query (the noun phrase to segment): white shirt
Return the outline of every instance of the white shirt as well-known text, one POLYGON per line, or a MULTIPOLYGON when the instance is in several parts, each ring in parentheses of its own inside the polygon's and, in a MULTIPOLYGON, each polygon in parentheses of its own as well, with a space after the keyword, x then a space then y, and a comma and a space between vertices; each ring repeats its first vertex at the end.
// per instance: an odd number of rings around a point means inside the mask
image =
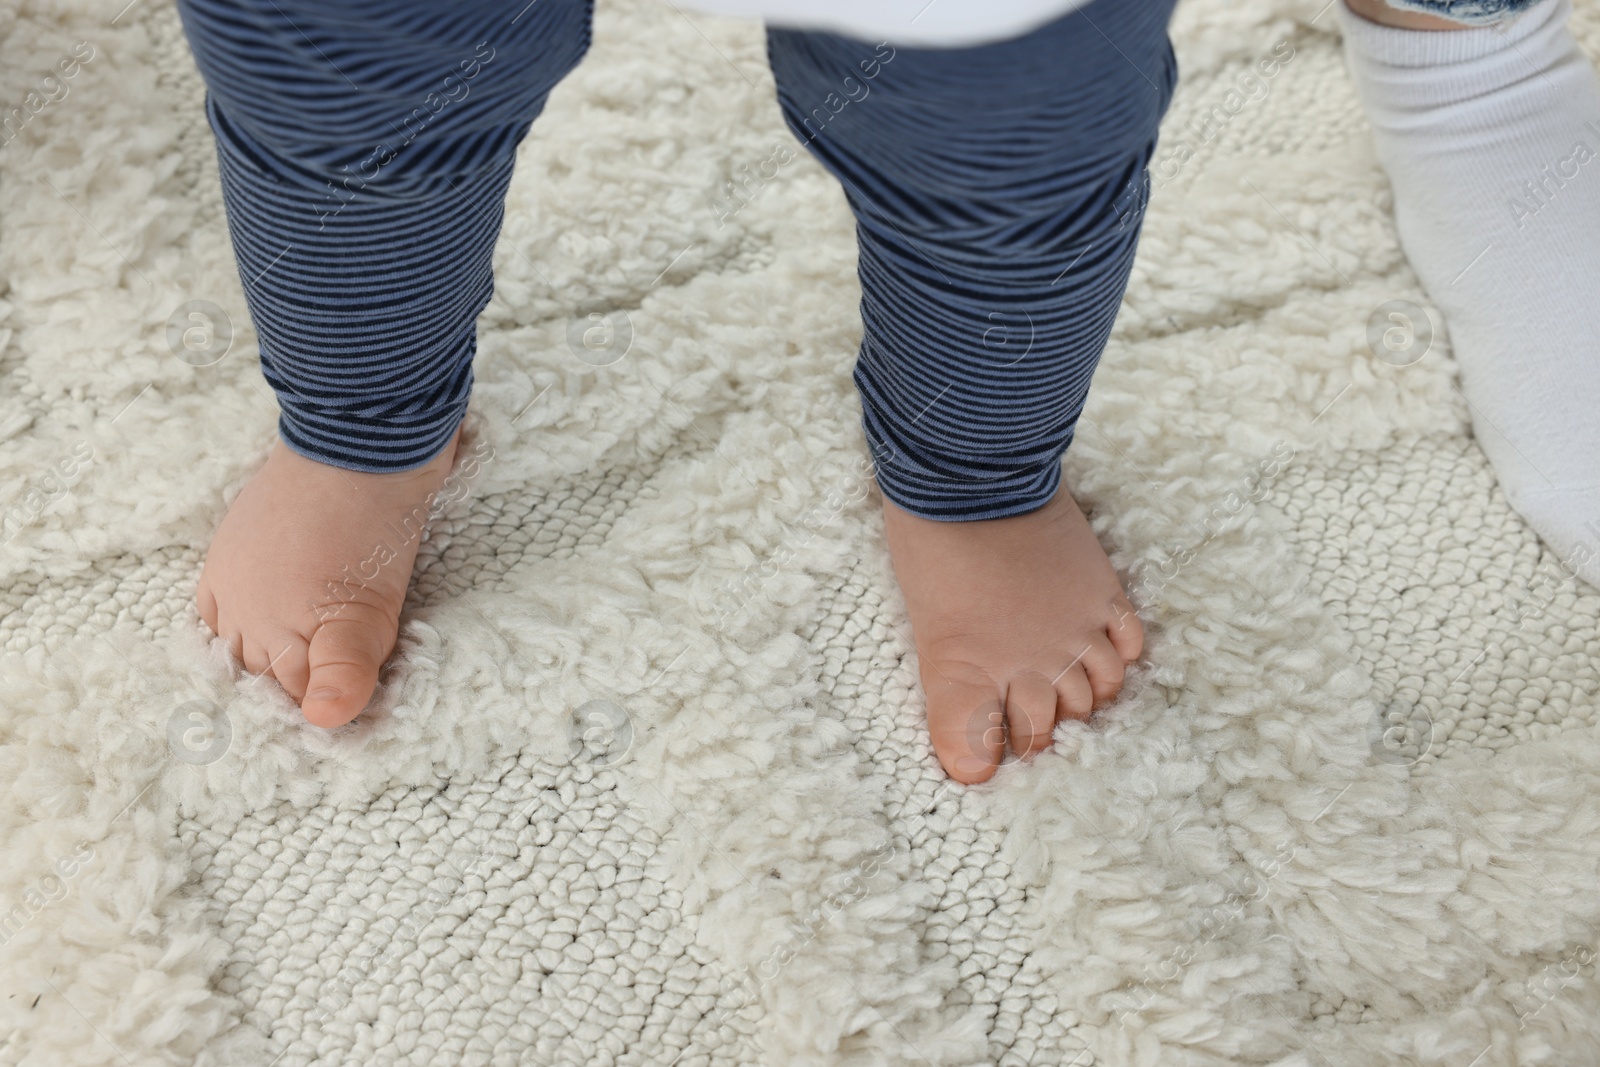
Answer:
POLYGON ((988 43, 1019 36, 1080 6, 1088 0, 668 0, 672 3, 710 13, 760 18, 779 26, 833 31, 856 38, 909 46, 948 47, 988 43))

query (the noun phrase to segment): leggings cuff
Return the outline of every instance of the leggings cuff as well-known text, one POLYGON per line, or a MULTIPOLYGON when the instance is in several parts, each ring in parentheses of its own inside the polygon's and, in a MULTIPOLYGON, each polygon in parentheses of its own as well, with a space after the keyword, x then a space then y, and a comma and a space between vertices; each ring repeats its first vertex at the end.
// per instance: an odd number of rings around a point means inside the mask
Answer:
POLYGON ((1060 454, 1047 462, 1013 470, 984 475, 957 476, 935 471, 928 464, 916 461, 875 435, 869 424, 864 426, 874 460, 874 476, 883 495, 901 509, 924 519, 955 522, 995 519, 1027 514, 1046 506, 1059 491, 1062 477, 1060 454))
POLYGON ((428 464, 446 448, 465 417, 467 404, 465 400, 443 412, 413 421, 342 419, 336 430, 331 429, 327 417, 307 416, 284 405, 279 420, 279 435, 286 446, 303 457, 331 466, 362 473, 393 473, 416 469, 428 464))

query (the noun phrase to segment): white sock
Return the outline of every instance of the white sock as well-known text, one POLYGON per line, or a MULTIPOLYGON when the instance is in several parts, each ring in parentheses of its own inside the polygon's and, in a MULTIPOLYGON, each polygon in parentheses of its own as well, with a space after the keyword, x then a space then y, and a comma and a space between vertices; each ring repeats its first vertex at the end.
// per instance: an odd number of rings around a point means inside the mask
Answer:
POLYGON ((1556 553, 1567 569, 1600 586, 1600 80, 1566 29, 1570 0, 1545 0, 1507 23, 1463 30, 1421 31, 1384 27, 1353 14, 1339 2, 1347 58, 1392 184, 1401 243, 1448 330, 1478 438, 1509 500, 1556 553))

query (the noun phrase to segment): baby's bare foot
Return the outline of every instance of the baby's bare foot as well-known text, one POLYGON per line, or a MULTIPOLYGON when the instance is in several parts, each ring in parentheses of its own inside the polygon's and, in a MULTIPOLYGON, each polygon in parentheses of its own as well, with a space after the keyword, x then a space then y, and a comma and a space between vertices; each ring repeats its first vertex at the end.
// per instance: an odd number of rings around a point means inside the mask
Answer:
POLYGON ((971 783, 989 779, 1001 761, 1007 736, 1016 755, 1026 758, 1048 747, 1058 718, 1087 718, 1096 705, 1114 698, 1122 686, 1125 667, 1142 652, 1143 631, 1114 571, 1082 512, 1064 490, 1046 506, 1027 515, 972 522, 938 522, 917 517, 884 500, 886 531, 895 571, 906 601, 918 650, 932 743, 943 767, 955 780, 971 783))
POLYGON ((401 473, 371 474, 340 469, 300 456, 279 442, 230 507, 210 547, 196 593, 201 616, 253 673, 270 673, 299 704, 307 721, 322 727, 340 726, 361 714, 376 686, 380 668, 395 646, 400 612, 431 505, 450 471, 457 445, 454 438, 445 451, 422 468, 401 473))

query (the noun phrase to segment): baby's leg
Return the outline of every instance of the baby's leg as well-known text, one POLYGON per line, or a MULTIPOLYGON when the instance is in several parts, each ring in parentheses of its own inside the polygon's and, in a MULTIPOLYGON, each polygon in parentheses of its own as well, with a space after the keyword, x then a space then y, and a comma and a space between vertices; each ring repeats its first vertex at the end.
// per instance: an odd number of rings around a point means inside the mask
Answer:
POLYGON ((546 0, 523 10, 483 0, 446 4, 304 0, 179 0, 185 28, 205 81, 230 228, 266 376, 281 402, 280 440, 230 508, 208 554, 197 595, 201 614, 253 671, 273 673, 316 725, 335 726, 359 715, 393 646, 421 530, 453 459, 455 440, 471 389, 476 317, 492 294, 491 257, 516 148, 555 83, 576 65, 589 43, 588 0, 546 0))
POLYGON ((1527 6, 1520 0, 1407 0, 1405 12, 1375 0, 1351 0, 1352 11, 1339 4, 1346 54, 1393 188, 1398 232, 1410 262, 1445 319, 1475 432, 1510 502, 1559 555, 1564 569, 1600 586, 1600 78, 1566 28, 1569 0, 1543 0, 1509 20, 1462 27, 1437 16, 1485 18, 1527 6))
POLYGON ((1177 75, 1166 31, 1172 0, 1100 0, 1022 38, 984 47, 943 50, 882 48, 821 32, 771 31, 768 44, 783 111, 792 129, 842 182, 858 221, 864 338, 855 374, 884 504, 888 541, 917 640, 933 745, 946 771, 964 782, 989 778, 1003 754, 1005 738, 1024 756, 1048 747, 1058 717, 1087 717, 1096 702, 1113 698, 1143 642, 1138 622, 1081 511, 1060 488, 1060 465, 1127 282, 1148 187, 1145 167, 1177 75))

